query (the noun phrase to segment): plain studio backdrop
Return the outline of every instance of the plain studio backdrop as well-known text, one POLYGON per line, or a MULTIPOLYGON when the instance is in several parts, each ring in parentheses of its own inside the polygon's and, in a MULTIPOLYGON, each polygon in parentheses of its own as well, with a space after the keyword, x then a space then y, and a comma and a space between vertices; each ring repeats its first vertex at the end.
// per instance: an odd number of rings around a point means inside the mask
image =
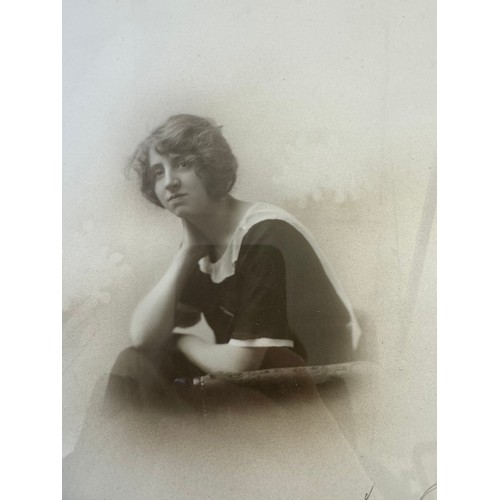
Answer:
POLYGON ((387 496, 422 492, 435 481, 435 355, 435 5, 429 0, 244 1, 72 0, 64 3, 64 33, 63 310, 63 456, 73 451, 94 384, 110 368, 118 352, 128 345, 128 323, 133 307, 166 268, 181 239, 180 221, 141 198, 136 179, 126 179, 123 167, 139 142, 171 114, 190 113, 213 118, 222 128, 241 166, 234 195, 252 201, 266 201, 286 208, 312 231, 339 275, 354 306, 365 320, 365 352, 381 367, 373 408, 358 412, 358 423, 365 438, 357 443, 357 453, 368 458, 366 468, 387 496))

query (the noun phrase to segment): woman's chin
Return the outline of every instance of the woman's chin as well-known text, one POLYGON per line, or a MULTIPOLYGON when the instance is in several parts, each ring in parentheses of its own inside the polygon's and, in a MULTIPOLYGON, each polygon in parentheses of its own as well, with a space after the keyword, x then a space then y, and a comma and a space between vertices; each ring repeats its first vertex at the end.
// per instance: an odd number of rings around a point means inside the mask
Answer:
POLYGON ((169 210, 172 214, 178 218, 183 219, 188 219, 193 215, 188 209, 187 211, 185 207, 176 207, 172 208, 169 208, 169 210))

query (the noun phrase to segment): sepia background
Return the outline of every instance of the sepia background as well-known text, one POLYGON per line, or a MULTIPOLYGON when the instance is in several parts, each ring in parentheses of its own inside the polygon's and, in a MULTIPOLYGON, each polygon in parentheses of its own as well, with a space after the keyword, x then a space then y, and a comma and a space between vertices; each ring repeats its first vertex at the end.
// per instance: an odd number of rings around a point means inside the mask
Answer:
POLYGON ((363 353, 380 367, 375 378, 351 402, 356 419, 356 439, 351 442, 368 474, 386 498, 416 498, 435 481, 436 454, 435 223, 435 6, 433 1, 378 0, 294 1, 98 1, 72 0, 64 3, 63 162, 63 456, 75 446, 95 382, 110 369, 118 352, 128 345, 128 322, 132 308, 166 268, 182 237, 179 221, 141 197, 135 179, 127 179, 123 170, 132 151, 151 129, 174 113, 191 113, 213 118, 221 126, 239 161, 240 171, 234 193, 238 198, 271 202, 287 209, 311 230, 335 267, 364 326, 363 353))

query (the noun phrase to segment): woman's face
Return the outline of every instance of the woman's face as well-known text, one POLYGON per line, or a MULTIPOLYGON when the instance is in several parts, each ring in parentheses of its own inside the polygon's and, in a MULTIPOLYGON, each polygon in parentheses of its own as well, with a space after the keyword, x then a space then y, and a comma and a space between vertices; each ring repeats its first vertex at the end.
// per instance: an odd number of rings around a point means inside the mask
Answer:
POLYGON ((182 155, 174 154, 163 155, 158 153, 153 146, 150 150, 149 157, 150 168, 152 172, 156 195, 163 206, 178 217, 185 217, 201 215, 206 215, 209 211, 213 204, 201 179, 195 172, 196 161, 186 161, 182 155))

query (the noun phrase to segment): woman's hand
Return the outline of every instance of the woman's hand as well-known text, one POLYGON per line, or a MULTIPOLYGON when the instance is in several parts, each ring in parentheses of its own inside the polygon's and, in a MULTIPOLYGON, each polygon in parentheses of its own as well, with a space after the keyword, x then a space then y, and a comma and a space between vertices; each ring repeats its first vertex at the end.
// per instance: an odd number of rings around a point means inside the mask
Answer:
POLYGON ((209 243, 205 236, 190 222, 186 219, 182 219, 183 227, 183 238, 181 246, 181 249, 195 255, 199 258, 201 258, 209 253, 209 243))

